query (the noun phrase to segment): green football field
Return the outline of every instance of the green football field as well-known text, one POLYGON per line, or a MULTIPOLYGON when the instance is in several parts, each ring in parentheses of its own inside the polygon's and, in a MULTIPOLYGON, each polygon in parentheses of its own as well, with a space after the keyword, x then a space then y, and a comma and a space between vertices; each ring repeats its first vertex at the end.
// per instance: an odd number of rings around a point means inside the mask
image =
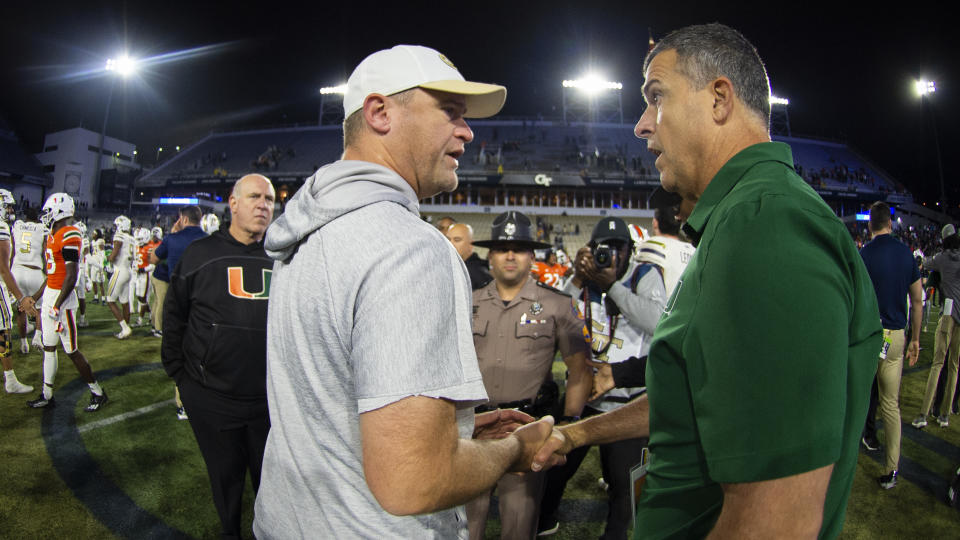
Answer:
MULTIPOLYGON (((28 409, 24 403, 39 391, 42 353, 14 354, 17 374, 22 381, 39 389, 29 395, 3 394, 0 398, 0 454, 3 472, 0 493, 0 538, 218 538, 219 524, 211 499, 205 469, 188 423, 176 419, 173 402, 173 385, 159 366, 159 339, 150 337, 146 328, 135 328, 133 337, 121 342, 112 336, 119 330, 105 306, 88 306, 89 327, 80 331, 80 349, 86 354, 111 400, 99 413, 83 412, 90 395, 67 357, 61 353, 56 389, 57 407, 45 410, 28 409)), ((874 478, 881 474, 883 453, 862 450, 844 529, 843 538, 960 538, 960 513, 945 504, 948 479, 960 464, 960 416, 953 416, 949 428, 939 428, 934 421, 921 432, 908 424, 918 410, 931 360, 934 324, 923 334, 920 363, 905 370, 902 387, 903 435, 900 484, 889 492, 879 488, 874 478)), ((596 449, 592 451, 568 487, 561 509, 561 528, 554 538, 573 539, 596 537, 602 532, 606 496, 598 485, 600 470, 596 449)), ((252 493, 249 489, 244 512, 248 531, 252 516, 252 493)), ((499 525, 494 516, 487 530, 488 537, 498 537, 499 525)), ((558 362, 554 372, 562 376, 563 368, 558 362)))

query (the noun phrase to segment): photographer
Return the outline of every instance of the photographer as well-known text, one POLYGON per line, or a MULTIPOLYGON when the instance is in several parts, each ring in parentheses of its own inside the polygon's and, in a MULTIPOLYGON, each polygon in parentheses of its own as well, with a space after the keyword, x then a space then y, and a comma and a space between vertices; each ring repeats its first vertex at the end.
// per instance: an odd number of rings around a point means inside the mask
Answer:
MULTIPOLYGON (((558 410, 558 422, 578 420, 592 387, 592 371, 585 363, 591 351, 584 338, 584 323, 572 308, 570 296, 537 281, 530 272, 535 250, 550 246, 534 240, 529 219, 522 213, 512 211, 501 214, 494 220, 490 240, 473 242, 477 246, 490 248, 488 256, 493 282, 473 292, 473 337, 481 374, 490 402, 477 408, 477 412, 499 409, 518 409, 538 418, 558 410), (553 361, 558 351, 568 369, 567 393, 561 412, 557 387, 551 372, 553 361)), ((537 514, 545 473, 526 472, 523 476, 505 475, 497 482, 502 538, 530 538, 536 533, 537 514)), ((470 539, 484 539, 491 492, 486 492, 466 505, 470 539)))
MULTIPOLYGON (((633 264, 630 258, 634 246, 626 223, 618 218, 612 217, 601 220, 594 229, 589 245, 579 250, 575 258, 574 275, 565 290, 578 299, 578 307, 584 315, 591 340, 594 361, 617 363, 646 355, 652 334, 665 305, 665 289, 660 267, 652 264, 633 264)), ((604 480, 609 484, 609 504, 604 538, 624 538, 631 520, 629 471, 639 460, 647 439, 631 439, 599 446, 604 480)), ((568 454, 566 465, 549 470, 542 504, 539 529, 541 533, 555 531, 558 525, 557 511, 566 483, 577 470, 589 447, 582 447, 568 454)), ((643 387, 615 388, 584 408, 584 417, 616 409, 645 392, 643 387)))

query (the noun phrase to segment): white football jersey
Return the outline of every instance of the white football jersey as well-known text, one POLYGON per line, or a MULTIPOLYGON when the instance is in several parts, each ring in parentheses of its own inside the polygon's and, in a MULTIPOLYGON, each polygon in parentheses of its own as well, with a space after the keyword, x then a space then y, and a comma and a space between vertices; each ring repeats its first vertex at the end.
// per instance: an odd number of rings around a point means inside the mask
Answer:
POLYGON ((666 297, 670 298, 684 270, 695 252, 695 248, 692 244, 669 237, 657 235, 649 239, 655 241, 661 242, 665 247, 666 255, 666 260, 663 266, 663 274, 666 297))
POLYGON ((12 230, 12 234, 14 245, 13 264, 26 265, 38 267, 43 267, 42 255, 44 239, 47 233, 46 229, 41 223, 18 220, 15 223, 12 230))
POLYGON ((102 237, 92 241, 91 240, 90 250, 90 263, 101 268, 104 266, 105 250, 105 241, 102 237))
POLYGON ((119 268, 125 266, 129 267, 131 264, 136 244, 134 237, 128 233, 118 232, 114 235, 113 242, 116 247, 116 243, 120 242, 119 252, 116 257, 113 264, 115 268, 119 268))

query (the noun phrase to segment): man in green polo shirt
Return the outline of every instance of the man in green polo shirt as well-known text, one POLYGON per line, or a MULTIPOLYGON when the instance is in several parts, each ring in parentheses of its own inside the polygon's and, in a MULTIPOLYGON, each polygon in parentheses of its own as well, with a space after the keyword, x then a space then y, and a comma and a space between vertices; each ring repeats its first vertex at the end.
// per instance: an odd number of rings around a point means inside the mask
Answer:
POLYGON ((858 445, 882 339, 876 299, 868 273, 845 227, 822 200, 794 171, 790 147, 769 140, 769 80, 756 50, 739 32, 719 24, 686 27, 667 36, 646 56, 644 94, 648 104, 634 131, 655 155, 663 188, 682 196, 681 214, 688 217, 684 230, 698 248, 666 306, 650 348, 646 374, 648 394, 611 413, 559 428, 534 461, 533 469, 553 451, 563 454, 574 447, 649 434, 651 457, 634 527, 634 538, 693 537, 836 537, 840 532, 855 471, 858 445))

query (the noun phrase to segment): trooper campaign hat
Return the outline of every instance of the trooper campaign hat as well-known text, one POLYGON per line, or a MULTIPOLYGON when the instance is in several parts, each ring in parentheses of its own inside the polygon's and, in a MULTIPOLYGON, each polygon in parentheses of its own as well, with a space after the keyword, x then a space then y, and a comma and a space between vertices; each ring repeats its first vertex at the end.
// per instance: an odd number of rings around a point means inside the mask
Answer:
POLYGON ((550 248, 552 244, 536 241, 532 233, 532 225, 530 219, 522 213, 515 211, 508 211, 496 217, 493 222, 490 240, 473 241, 473 246, 492 248, 509 243, 523 246, 532 250, 550 248))

